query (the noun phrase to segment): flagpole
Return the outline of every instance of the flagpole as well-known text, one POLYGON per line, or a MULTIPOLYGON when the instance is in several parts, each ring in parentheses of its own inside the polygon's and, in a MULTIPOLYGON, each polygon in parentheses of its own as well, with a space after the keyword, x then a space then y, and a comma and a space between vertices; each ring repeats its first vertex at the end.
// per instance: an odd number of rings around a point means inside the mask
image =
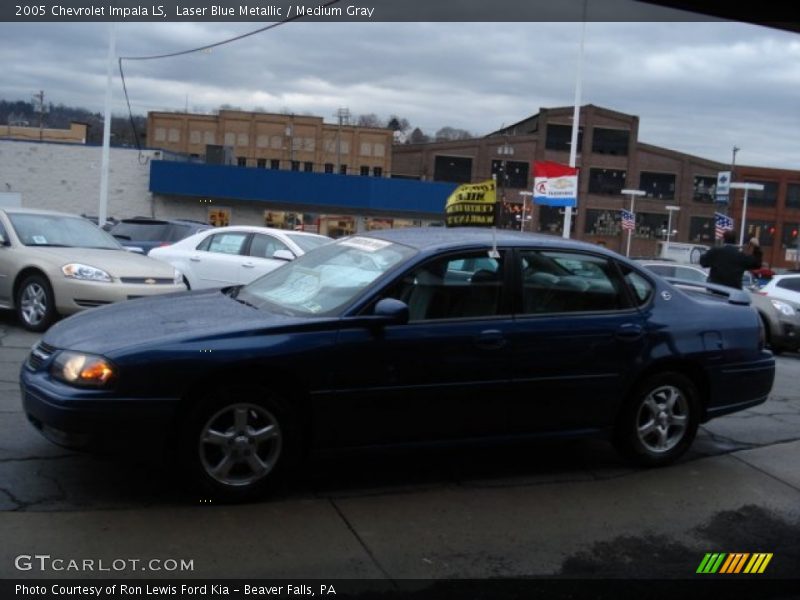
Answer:
MULTIPOLYGON (((584 11, 581 34, 576 78, 573 119, 570 150, 569 166, 574 169, 576 166, 578 133, 579 128, 580 108, 582 85, 582 66, 584 51, 584 46, 586 27, 586 0, 584 0, 584 11)), ((564 214, 563 231, 562 236, 566 239, 570 238, 572 219, 572 206, 566 206, 564 214)), ((578 194, 576 189, 576 205, 578 194)))
MULTIPOLYGON (((644 191, 635 189, 623 189, 621 192, 622 194, 630 196, 630 210, 631 216, 634 220, 634 228, 635 226, 635 221, 634 202, 636 196, 643 196, 647 194, 644 191)), ((627 228, 628 232, 626 248, 626 257, 630 257, 630 250, 632 234, 633 228, 627 228)))

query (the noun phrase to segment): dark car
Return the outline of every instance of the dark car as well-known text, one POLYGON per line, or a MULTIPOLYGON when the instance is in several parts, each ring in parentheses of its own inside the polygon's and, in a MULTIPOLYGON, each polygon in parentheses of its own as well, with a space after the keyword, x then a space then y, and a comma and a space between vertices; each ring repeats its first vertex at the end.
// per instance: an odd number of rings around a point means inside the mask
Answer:
POLYGON ((211 228, 208 224, 202 222, 189 220, 164 220, 141 217, 119 220, 108 230, 124 247, 147 254, 154 248, 169 245, 201 231, 211 228))
POLYGON ((571 436, 607 435, 626 456, 652 467, 674 461, 691 445, 699 423, 764 402, 773 384, 775 362, 764 349, 763 330, 745 292, 718 287, 725 295, 683 291, 624 258, 595 245, 515 232, 437 228, 382 231, 348 237, 314 250, 246 286, 178 294, 162 299, 136 300, 70 318, 49 329, 20 371, 24 407, 30 421, 54 442, 73 447, 152 446, 161 436, 174 442, 185 471, 206 493, 237 500, 267 488, 310 451, 393 445, 414 445, 571 436))

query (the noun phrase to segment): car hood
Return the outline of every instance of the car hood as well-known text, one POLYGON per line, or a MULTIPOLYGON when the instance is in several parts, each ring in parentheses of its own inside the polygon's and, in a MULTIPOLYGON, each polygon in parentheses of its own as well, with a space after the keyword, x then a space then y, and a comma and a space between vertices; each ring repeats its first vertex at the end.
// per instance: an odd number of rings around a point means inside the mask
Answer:
POLYGON ((82 263, 105 271, 115 279, 124 278, 174 278, 174 268, 170 265, 142 255, 124 250, 102 249, 67 247, 37 247, 33 251, 42 258, 59 267, 69 263, 82 263))
POLYGON ((78 313, 54 325, 43 337, 43 341, 53 347, 107 355, 129 348, 187 341, 229 337, 244 332, 252 332, 276 327, 307 326, 311 323, 306 319, 275 314, 246 305, 215 289, 163 295, 121 302, 78 313))

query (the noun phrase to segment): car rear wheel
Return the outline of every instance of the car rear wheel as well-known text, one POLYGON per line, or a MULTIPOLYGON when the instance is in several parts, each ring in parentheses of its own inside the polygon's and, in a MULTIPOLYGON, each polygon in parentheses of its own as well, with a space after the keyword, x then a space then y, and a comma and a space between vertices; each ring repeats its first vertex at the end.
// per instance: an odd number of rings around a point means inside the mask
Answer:
POLYGON ((640 464, 647 466, 660 466, 673 462, 686 451, 694 440, 699 422, 699 402, 696 388, 689 378, 679 373, 666 372, 651 377, 640 384, 620 414, 615 434, 615 444, 622 454, 640 464))
POLYGON ((17 291, 16 303, 17 315, 24 328, 30 331, 39 332, 46 330, 56 317, 55 302, 52 288, 47 278, 42 275, 34 274, 27 277, 23 280, 17 291))
POLYGON ((218 389, 203 399, 187 421, 182 447, 184 462, 193 482, 203 495, 224 501, 242 501, 261 495, 282 479, 295 455, 296 435, 284 402, 260 387, 237 387, 228 390, 218 389))

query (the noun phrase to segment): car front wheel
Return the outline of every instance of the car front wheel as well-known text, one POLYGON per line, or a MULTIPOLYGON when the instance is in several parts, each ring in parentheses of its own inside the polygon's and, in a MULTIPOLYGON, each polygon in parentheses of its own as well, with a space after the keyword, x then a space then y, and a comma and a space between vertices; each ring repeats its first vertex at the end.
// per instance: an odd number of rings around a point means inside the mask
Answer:
POLYGON ((659 466, 671 463, 681 456, 693 442, 699 422, 699 402, 696 388, 689 378, 679 373, 668 372, 652 376, 640 384, 620 414, 617 425, 615 443, 622 454, 640 464, 647 466, 659 466))
POLYGON ((18 289, 16 300, 17 315, 24 328, 30 331, 39 332, 46 330, 56 317, 55 301, 52 288, 47 278, 42 275, 36 274, 28 276, 24 279, 18 289))
POLYGON ((203 494, 224 501, 242 501, 260 495, 282 478, 294 453, 294 431, 283 401, 258 387, 214 391, 201 402, 188 421, 182 445, 184 462, 194 483, 203 494))

